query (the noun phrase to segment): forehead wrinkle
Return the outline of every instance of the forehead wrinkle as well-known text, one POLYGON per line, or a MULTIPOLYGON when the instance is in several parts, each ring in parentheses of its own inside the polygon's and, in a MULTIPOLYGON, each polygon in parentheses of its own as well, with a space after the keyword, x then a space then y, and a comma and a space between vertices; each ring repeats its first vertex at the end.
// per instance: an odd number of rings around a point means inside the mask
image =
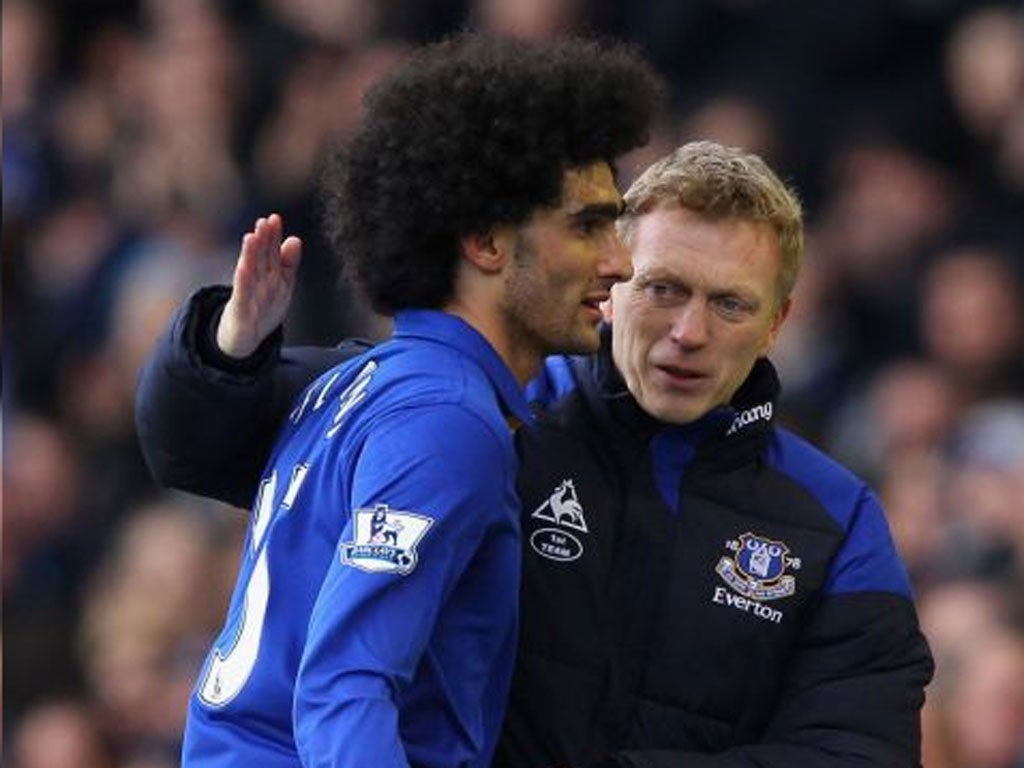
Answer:
POLYGON ((760 297, 758 275, 762 268, 761 259, 769 254, 761 253, 766 237, 770 237, 770 231, 763 223, 737 219, 715 220, 672 206, 663 206, 639 217, 633 232, 631 249, 634 260, 634 279, 662 275, 704 287, 717 294, 730 292, 752 297, 760 297), (666 219, 665 212, 674 209, 692 215, 695 228, 666 219), (720 248, 732 249, 731 258, 715 258, 720 248), (736 250, 736 244, 749 238, 740 252, 736 250), (719 279, 726 279, 726 284, 714 285, 719 279), (697 267, 690 269, 687 264, 692 261, 697 267))

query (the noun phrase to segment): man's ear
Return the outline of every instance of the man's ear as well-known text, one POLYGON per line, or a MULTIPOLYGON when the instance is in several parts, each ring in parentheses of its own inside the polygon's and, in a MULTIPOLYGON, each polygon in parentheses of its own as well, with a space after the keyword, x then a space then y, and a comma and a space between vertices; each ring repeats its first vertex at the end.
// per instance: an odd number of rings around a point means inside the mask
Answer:
POLYGON ((460 241, 461 252, 463 257, 481 271, 487 274, 495 274, 502 271, 510 253, 508 237, 499 230, 491 230, 484 233, 471 234, 463 236, 460 241))

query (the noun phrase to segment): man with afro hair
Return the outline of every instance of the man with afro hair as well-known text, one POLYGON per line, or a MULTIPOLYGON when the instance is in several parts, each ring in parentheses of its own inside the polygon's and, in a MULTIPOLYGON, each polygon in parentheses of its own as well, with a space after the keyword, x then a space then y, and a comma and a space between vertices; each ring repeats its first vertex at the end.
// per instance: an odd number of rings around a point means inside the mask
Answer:
MULTIPOLYGON (((516 647, 520 556, 514 428, 530 418, 522 388, 551 352, 591 353, 599 347, 600 306, 632 267, 613 225, 622 207, 611 163, 644 142, 662 85, 643 60, 626 48, 579 40, 531 43, 464 35, 419 50, 370 92, 361 129, 332 159, 325 177, 327 233, 377 310, 395 318, 392 339, 322 374, 299 396, 278 432, 252 506, 253 518, 228 615, 190 698, 182 764, 190 768, 334 766, 488 766, 505 710, 516 647)), ((201 291, 189 305, 201 322, 175 324, 164 343, 202 328, 217 329, 196 342, 229 369, 254 355, 289 301, 302 243, 274 215, 260 219, 243 240, 232 292, 201 291)), ((159 384, 150 369, 141 376, 141 392, 159 384)), ((140 413, 140 430, 153 428, 140 413)))

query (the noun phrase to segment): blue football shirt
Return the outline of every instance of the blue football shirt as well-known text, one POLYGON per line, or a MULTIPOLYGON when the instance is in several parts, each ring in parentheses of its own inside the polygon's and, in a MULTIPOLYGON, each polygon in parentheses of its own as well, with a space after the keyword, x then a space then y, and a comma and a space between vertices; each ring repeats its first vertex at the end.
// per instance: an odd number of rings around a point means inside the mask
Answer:
POLYGON ((398 313, 392 340, 322 375, 302 393, 282 430, 261 483, 227 620, 202 670, 190 702, 182 760, 188 768, 364 766, 482 767, 489 763, 503 717, 515 651, 520 554, 515 455, 510 424, 529 419, 524 396, 511 373, 484 338, 459 318, 437 311, 416 310, 398 313))

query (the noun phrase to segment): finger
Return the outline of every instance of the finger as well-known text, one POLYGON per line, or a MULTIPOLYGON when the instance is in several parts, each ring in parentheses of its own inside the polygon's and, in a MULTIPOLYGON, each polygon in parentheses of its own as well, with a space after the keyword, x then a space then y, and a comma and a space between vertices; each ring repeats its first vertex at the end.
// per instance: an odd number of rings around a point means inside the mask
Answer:
POLYGON ((267 247, 268 252, 267 257, 267 270, 272 274, 279 273, 281 266, 280 262, 283 232, 283 221, 279 214, 274 213, 270 215, 267 221, 268 242, 267 247))
POLYGON ((246 299, 251 287, 257 261, 258 240, 254 233, 247 233, 243 238, 239 258, 236 264, 233 276, 233 286, 232 299, 239 301, 246 299))
POLYGON ((265 270, 269 255, 268 242, 267 219, 263 217, 259 217, 256 221, 253 232, 255 237, 254 246, 254 268, 255 274, 260 274, 265 270))
POLYGON ((285 276, 289 276, 293 275, 301 259, 302 251, 302 242, 300 238, 296 236, 290 236, 285 239, 280 248, 281 265, 282 271, 285 276))
MULTIPOLYGON (((283 232, 283 219, 278 213, 272 213, 267 219, 267 227, 272 237, 277 238, 280 242, 283 232)), ((280 243, 278 242, 278 248, 280 243)))

